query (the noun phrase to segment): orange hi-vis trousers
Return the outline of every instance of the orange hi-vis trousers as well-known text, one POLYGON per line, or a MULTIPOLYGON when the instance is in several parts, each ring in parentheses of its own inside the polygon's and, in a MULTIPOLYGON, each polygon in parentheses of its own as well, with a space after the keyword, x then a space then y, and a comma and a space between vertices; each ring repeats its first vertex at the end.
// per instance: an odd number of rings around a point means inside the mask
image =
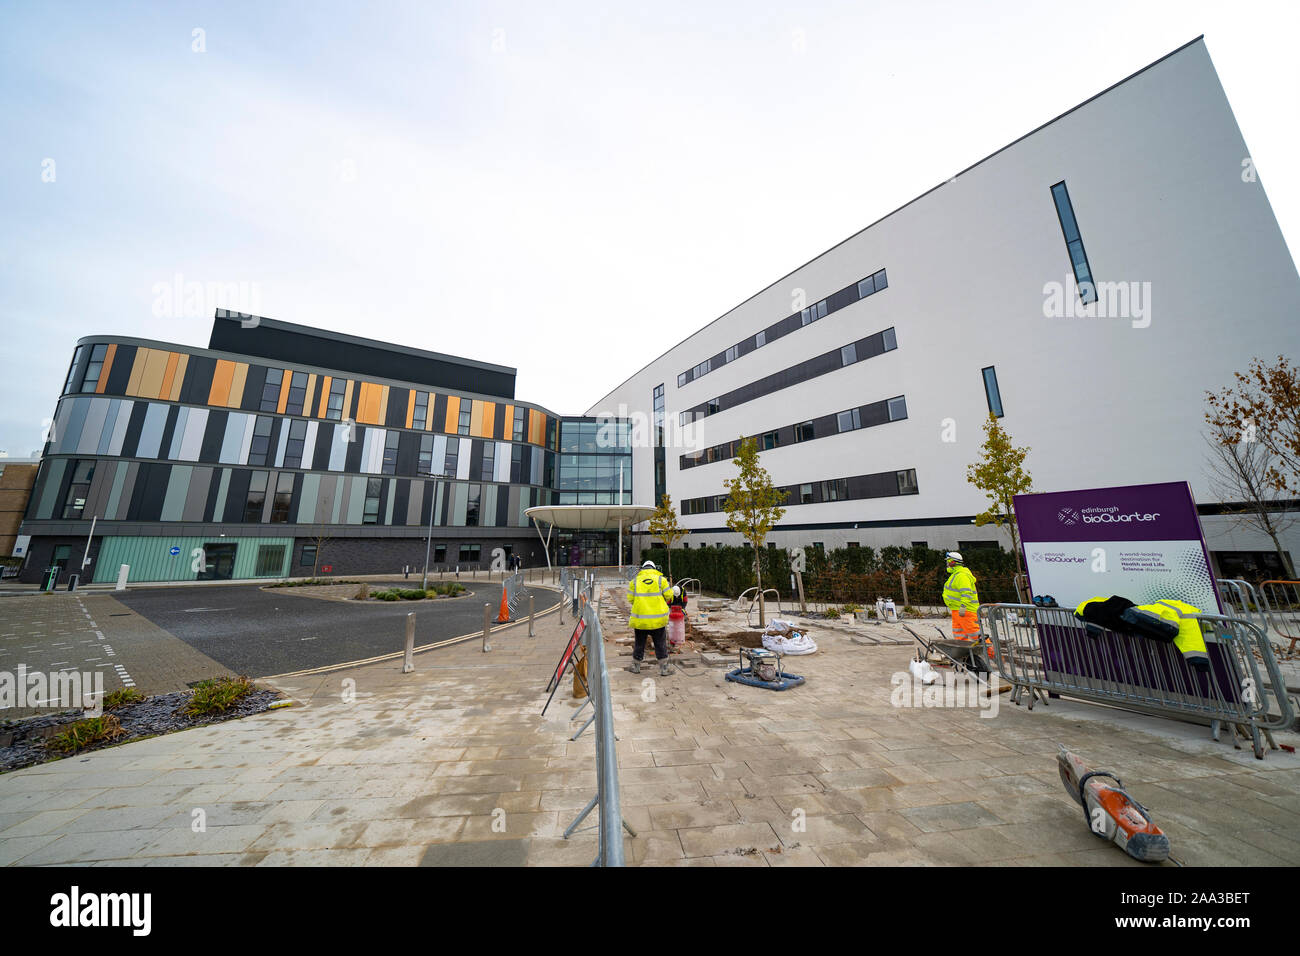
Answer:
MULTIPOLYGON (((979 629, 977 613, 969 610, 965 611, 958 609, 951 610, 952 631, 954 639, 965 641, 974 641, 979 639, 979 629)), ((988 650, 989 657, 994 656, 991 646, 988 650)))

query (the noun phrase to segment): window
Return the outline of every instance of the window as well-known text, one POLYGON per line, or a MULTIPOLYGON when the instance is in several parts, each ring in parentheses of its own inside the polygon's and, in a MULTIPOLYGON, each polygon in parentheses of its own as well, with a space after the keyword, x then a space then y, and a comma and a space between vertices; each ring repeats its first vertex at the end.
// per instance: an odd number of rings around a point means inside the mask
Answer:
POLYGON ((813 486, 810 484, 804 484, 800 486, 800 504, 806 504, 814 503, 813 486))
POLYGON ((417 391, 412 416, 412 428, 424 429, 427 416, 429 393, 424 391, 417 391))
POLYGON ((1052 186, 1051 190, 1074 273, 1081 301, 1086 305, 1096 301, 1096 291, 1088 260, 1083 245, 1066 185, 1063 181, 1052 186))
POLYGON ((913 494, 918 492, 916 473, 914 469, 910 469, 897 472, 898 480, 898 494, 902 495, 913 494))
POLYGON ((84 518, 84 511, 95 469, 95 460, 78 460, 74 468, 72 480, 66 497, 62 515, 63 518, 84 518))
POLYGON ((317 544, 304 544, 301 549, 299 564, 301 566, 314 566, 316 561, 317 551, 317 544))
POLYGON ((890 422, 907 418, 907 411, 905 398, 901 396, 888 400, 888 413, 890 422))
POLYGON ((270 447, 270 440, 274 419, 268 416, 258 416, 255 425, 247 464, 254 465, 267 465, 270 447))
POLYGON ((386 437, 381 470, 382 474, 395 475, 396 473, 400 432, 395 429, 388 429, 386 437))
POLYGON ((418 456, 417 470, 420 475, 429 475, 432 471, 432 461, 434 436, 430 435, 423 435, 420 441, 420 448, 418 456))
POLYGON ((482 459, 482 477, 484 481, 490 481, 494 480, 495 463, 495 442, 487 440, 484 444, 482 459))
POLYGON ((378 524, 379 503, 382 485, 382 479, 370 478, 367 482, 362 524, 378 524))
POLYGON ((478 562, 480 559, 481 545, 477 544, 461 544, 459 551, 459 560, 463 563, 478 562))
POLYGON ((677 384, 679 388, 683 387, 686 383, 686 373, 682 373, 678 375, 677 384))
POLYGON ((442 472, 444 475, 453 476, 457 473, 458 467, 458 458, 459 442, 456 440, 448 440, 447 445, 442 472))
POLYGON ((840 349, 841 366, 847 366, 853 364, 857 361, 856 347, 856 343, 850 343, 840 349))
POLYGON ((107 344, 98 344, 93 346, 89 363, 85 372, 80 392, 95 392, 98 383, 107 349, 107 344))
POLYGON ((327 402, 326 418, 332 420, 341 420, 343 409, 346 387, 346 380, 334 378, 331 382, 330 390, 327 402))
POLYGON ((462 402, 461 411, 459 412, 458 435, 470 435, 471 411, 466 406, 469 402, 462 402))
POLYGON ((269 471, 256 471, 252 473, 243 518, 243 522, 260 522, 264 506, 269 477, 269 471))
POLYGON ((289 517, 294 479, 293 473, 282 472, 277 475, 277 480, 270 517, 270 521, 274 523, 284 523, 288 521, 289 517))
POLYGON ((63 391, 64 394, 71 392, 73 379, 78 365, 85 351, 86 346, 78 346, 74 352, 74 356, 71 363, 63 391))
POLYGON ((806 421, 795 426, 795 442, 801 442, 811 440, 815 438, 815 429, 813 421, 806 421))
POLYGON ((912 541, 911 546, 915 548, 928 548, 928 541, 912 541))
POLYGON ((898 348, 896 338, 896 334, 894 328, 890 328, 881 332, 884 351, 890 351, 898 348))
POLYGON ((779 446, 779 431, 771 431, 763 435, 761 441, 761 446, 762 450, 769 450, 779 446))
POLYGON ((874 281, 874 287, 877 292, 887 288, 888 284, 886 274, 886 270, 882 269, 873 275, 872 278, 874 281))
POLYGON ((255 576, 280 576, 283 567, 285 554, 285 545, 264 545, 259 546, 257 554, 255 576))
POLYGON ((860 413, 859 409, 855 408, 854 409, 838 413, 837 418, 838 431, 841 433, 861 428, 860 413))
POLYGON ((516 407, 514 411, 514 417, 512 431, 512 437, 514 441, 521 442, 525 440, 524 431, 525 427, 524 425, 526 409, 516 407))
POLYGON ((1003 408, 996 376, 995 367, 990 366, 982 370, 989 412, 996 417, 1003 417, 1003 408))
POLYGON ((874 293, 874 276, 870 276, 858 282, 858 290, 859 298, 864 298, 874 293))
POLYGON ((480 515, 481 491, 482 486, 476 483, 468 485, 468 490, 466 516, 466 526, 478 526, 480 515))
POLYGON ((847 500, 848 496, 847 491, 847 479, 835 479, 822 482, 822 502, 847 500))
POLYGON ((300 468, 303 455, 307 422, 299 419, 289 422, 289 431, 284 460, 284 466, 288 468, 300 468))
POLYGON ((444 544, 438 544, 434 546, 434 563, 446 563, 447 546, 444 544))
POLYGON ((761 331, 755 334, 755 348, 762 348, 766 343, 766 331, 761 331))
POLYGON ((291 376, 290 385, 286 407, 286 412, 291 415, 302 415, 304 406, 308 376, 306 372, 292 372, 291 376))
POLYGON ((856 541, 850 541, 845 543, 848 549, 857 549, 860 547, 860 543, 856 541))
POLYGON ((269 369, 267 374, 259 409, 261 411, 277 411, 280 391, 282 386, 284 371, 280 369, 269 369))

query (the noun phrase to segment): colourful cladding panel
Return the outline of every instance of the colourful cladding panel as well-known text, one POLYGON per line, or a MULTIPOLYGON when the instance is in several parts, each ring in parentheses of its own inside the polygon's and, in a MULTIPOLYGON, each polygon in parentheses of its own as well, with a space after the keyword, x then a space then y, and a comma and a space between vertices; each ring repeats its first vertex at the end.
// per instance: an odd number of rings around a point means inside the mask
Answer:
POLYGON ((302 412, 305 417, 310 417, 318 376, 316 373, 310 373, 308 377, 302 412))
POLYGON ((451 434, 457 434, 459 426, 459 416, 461 399, 457 396, 448 396, 446 418, 444 431, 451 434))
POLYGON ((381 397, 375 424, 385 424, 387 420, 387 409, 390 392, 389 386, 380 386, 381 392, 381 397))
MULTIPOLYGON (((412 389, 408 394, 407 408, 405 416, 405 427, 409 429, 413 427, 413 420, 416 396, 416 392, 412 389)), ((421 427, 424 425, 421 422, 421 427)))
POLYGON ((366 424, 376 425, 380 424, 380 415, 383 398, 383 387, 374 383, 362 382, 359 386, 359 391, 356 421, 366 424))
POLYGON ((156 394, 148 397, 169 398, 171 394, 173 383, 176 379, 177 365, 180 357, 179 353, 169 352, 162 381, 156 394))
POLYGON ((529 409, 529 424, 528 441, 535 444, 542 444, 544 440, 545 416, 535 410, 529 409))
POLYGON ((241 408, 248 367, 248 363, 236 363, 230 393, 228 397, 227 406, 231 408, 241 408))
POLYGON ((328 399, 332 384, 332 376, 323 376, 321 383, 321 389, 316 417, 324 419, 326 415, 328 399))
POLYGON ((115 356, 116 350, 116 343, 108 345, 97 386, 96 387, 96 393, 100 394, 104 393, 115 356))
POLYGON ((277 404, 277 413, 284 414, 286 410, 288 396, 292 378, 292 371, 285 369, 283 372, 280 392, 277 404))
POLYGON ((481 401, 472 401, 471 406, 470 434, 475 437, 483 437, 483 407, 485 403, 481 401))
POLYGON ((144 347, 136 348, 135 356, 126 391, 127 396, 135 396, 139 394, 139 384, 146 362, 147 355, 150 350, 144 347))
POLYGON ((348 379, 345 386, 344 403, 342 413, 342 418, 350 418, 351 414, 350 410, 352 404, 355 381, 348 379))
POLYGON ((178 360, 169 393, 163 396, 161 396, 171 401, 179 401, 179 399, 188 365, 189 357, 188 353, 182 353, 178 360))
POLYGON ((207 404, 216 406, 227 407, 229 400, 229 396, 235 372, 235 362, 228 360, 217 360, 207 404))
POLYGON ((492 437, 494 431, 496 403, 492 402, 483 402, 482 427, 482 437, 492 437))

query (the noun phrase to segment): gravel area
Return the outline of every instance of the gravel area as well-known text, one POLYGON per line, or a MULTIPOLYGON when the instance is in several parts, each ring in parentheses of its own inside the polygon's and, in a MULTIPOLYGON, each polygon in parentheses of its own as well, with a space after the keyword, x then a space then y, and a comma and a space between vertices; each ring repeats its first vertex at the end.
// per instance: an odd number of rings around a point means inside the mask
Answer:
POLYGON ((9 722, 0 722, 0 773, 128 742, 134 739, 177 731, 261 713, 282 696, 277 690, 256 689, 222 713, 196 717, 188 716, 180 712, 192 695, 190 691, 170 693, 147 698, 137 703, 106 712, 117 717, 126 733, 117 739, 90 746, 71 755, 46 750, 46 741, 83 717, 83 711, 72 710, 9 722))

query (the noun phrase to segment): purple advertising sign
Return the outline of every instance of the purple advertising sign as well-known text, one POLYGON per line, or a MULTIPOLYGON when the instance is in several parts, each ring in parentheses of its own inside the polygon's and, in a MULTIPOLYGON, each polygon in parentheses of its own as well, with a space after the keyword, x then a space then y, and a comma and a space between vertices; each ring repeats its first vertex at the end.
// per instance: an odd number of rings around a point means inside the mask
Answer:
POLYGON ((1184 481, 1155 484, 1024 495, 1015 496, 1015 507, 1032 590, 1038 596, 1054 596, 1061 607, 1072 607, 1089 598, 1122 595, 1138 605, 1164 599, 1180 599, 1210 613, 1221 610, 1191 489, 1184 481))

